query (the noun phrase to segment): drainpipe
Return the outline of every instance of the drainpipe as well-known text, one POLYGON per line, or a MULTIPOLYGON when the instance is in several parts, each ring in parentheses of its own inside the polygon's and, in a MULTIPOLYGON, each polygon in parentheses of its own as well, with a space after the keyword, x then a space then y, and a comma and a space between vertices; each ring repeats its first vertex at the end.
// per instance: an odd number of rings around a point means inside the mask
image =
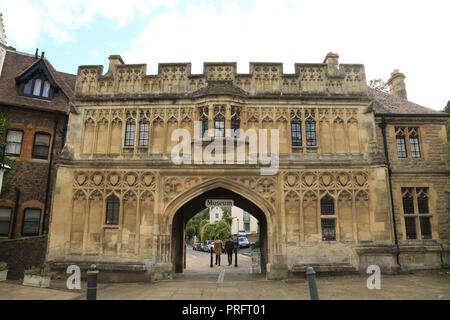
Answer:
POLYGON ((46 222, 48 203, 48 198, 50 187, 52 168, 52 164, 54 148, 56 141, 56 131, 58 123, 58 119, 55 119, 54 121, 53 138, 51 150, 50 155, 48 172, 47 181, 46 192, 44 210, 43 223, 42 234, 46 234, 46 222))
POLYGON ((379 127, 381 128, 382 132, 384 148, 384 151, 388 168, 388 176, 389 188, 391 204, 392 212, 392 217, 394 236, 394 241, 397 248, 396 259, 397 264, 401 269, 401 266, 399 260, 399 247, 397 235, 397 230, 395 218, 394 204, 392 186, 391 176, 392 172, 391 168, 390 163, 387 144, 386 132, 386 128, 387 124, 384 117, 382 117, 382 120, 380 124, 379 122, 379 127))
POLYGON ((17 217, 17 213, 19 204, 20 194, 20 189, 17 187, 15 187, 16 198, 14 208, 13 219, 12 224, 12 228, 10 238, 13 239, 14 239, 15 234, 15 230, 17 217))

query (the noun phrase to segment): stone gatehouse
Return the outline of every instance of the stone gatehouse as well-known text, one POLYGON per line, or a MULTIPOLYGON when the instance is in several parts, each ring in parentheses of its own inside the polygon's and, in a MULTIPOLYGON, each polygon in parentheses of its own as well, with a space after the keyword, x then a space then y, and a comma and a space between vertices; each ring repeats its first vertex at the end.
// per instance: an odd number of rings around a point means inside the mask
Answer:
POLYGON ((58 163, 56 184, 53 195, 47 259, 55 268, 75 262, 84 266, 94 262, 115 280, 117 274, 137 279, 166 276, 183 271, 185 225, 190 218, 202 209, 206 198, 233 199, 235 204, 255 216, 260 221, 263 268, 269 278, 283 278, 289 272, 302 271, 309 265, 320 271, 364 271, 368 265, 377 264, 385 272, 439 267, 443 258, 448 261, 449 229, 449 158, 444 124, 448 115, 408 102, 402 74, 395 72, 390 79, 391 95, 368 88, 363 64, 338 64, 338 55, 329 53, 323 63, 295 64, 295 74, 284 74, 282 63, 250 63, 250 74, 239 74, 235 63, 205 63, 203 74, 191 74, 189 63, 159 64, 158 75, 147 75, 145 64, 125 64, 120 56, 111 56, 108 70, 104 75, 102 66, 79 66, 73 108, 69 121, 66 143, 58 163), (244 142, 245 162, 237 163, 235 154, 230 155, 234 162, 211 163, 206 159, 175 164, 170 156, 179 140, 171 141, 175 129, 183 129, 194 137, 188 148, 191 154, 209 147, 212 139, 216 148, 211 154, 217 155, 219 147, 238 144, 238 139, 224 129, 239 129, 254 129, 260 142, 263 134, 259 129, 269 129, 269 141, 277 128, 279 137, 277 155, 278 169, 273 175, 261 175, 263 164, 249 161, 260 151, 275 153, 275 149, 244 142), (198 124, 201 130, 213 129, 211 139, 194 138, 198 124))

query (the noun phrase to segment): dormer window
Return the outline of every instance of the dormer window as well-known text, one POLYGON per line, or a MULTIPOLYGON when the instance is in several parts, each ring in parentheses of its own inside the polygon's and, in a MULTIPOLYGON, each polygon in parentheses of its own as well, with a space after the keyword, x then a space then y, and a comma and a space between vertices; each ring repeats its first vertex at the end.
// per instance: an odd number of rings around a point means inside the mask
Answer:
POLYGON ((57 84, 56 84, 52 75, 43 59, 40 59, 39 61, 23 72, 23 73, 16 77, 16 81, 19 86, 19 95, 30 97, 42 99, 52 99, 54 91, 58 88, 57 84))
POLYGON ((52 90, 51 86, 49 81, 39 78, 29 79, 23 86, 22 92, 22 95, 27 96, 49 99, 51 98, 52 90))

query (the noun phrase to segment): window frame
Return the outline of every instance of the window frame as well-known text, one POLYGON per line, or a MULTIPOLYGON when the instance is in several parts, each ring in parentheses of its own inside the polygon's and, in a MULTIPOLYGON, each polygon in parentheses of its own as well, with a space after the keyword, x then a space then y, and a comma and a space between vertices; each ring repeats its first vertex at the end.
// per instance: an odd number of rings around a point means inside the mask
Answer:
MULTIPOLYGON (((0 233, 0 237, 8 237, 10 233, 11 225, 11 220, 13 213, 13 209, 11 207, 5 206, 1 206, 0 209, 9 209, 9 218, 7 232, 5 233, 0 233)), ((0 221, 0 223, 5 223, 4 221, 0 221)))
POLYGON ((408 158, 415 159, 422 159, 423 155, 421 145, 421 133, 420 127, 414 127, 398 126, 394 127, 396 145, 397 153, 397 159, 404 159, 408 158))
POLYGON ((104 223, 108 226, 119 226, 120 218, 120 211, 121 203, 120 199, 116 195, 112 194, 106 198, 105 217, 104 223), (110 215, 109 208, 110 210, 110 205, 112 205, 112 210, 113 210, 117 209, 117 213, 114 211, 110 215))
POLYGON ((141 120, 139 123, 139 131, 138 146, 144 148, 148 147, 149 145, 149 140, 150 126, 150 122, 147 120, 141 120), (144 126, 145 124, 147 128, 143 130, 142 129, 143 124, 144 126), (144 133, 145 137, 143 138, 142 134, 143 135, 144 133), (145 144, 141 143, 144 142, 145 142, 145 144))
POLYGON ((31 207, 27 208, 24 208, 23 213, 22 220, 21 235, 24 236, 36 236, 40 235, 41 224, 42 214, 42 209, 40 208, 31 207), (40 214, 39 215, 38 227, 37 232, 36 234, 32 233, 26 233, 24 232, 26 219, 27 210, 39 210, 40 214))
POLYGON ((432 221, 433 215, 430 211, 430 197, 429 195, 430 187, 401 187, 401 194, 402 210, 404 229, 404 240, 424 240, 433 239, 432 221), (410 213, 405 212, 404 198, 408 193, 412 196, 413 212, 409 212, 412 210, 406 210, 410 213), (411 228, 410 223, 406 222, 407 220, 412 221, 414 220, 414 234, 411 233, 411 228), (419 198, 422 202, 426 201, 426 205, 422 204, 419 207, 419 198), (420 212, 426 207, 428 212, 420 212), (425 223, 422 221, 428 221, 425 223))
POLYGON ((54 88, 51 84, 51 83, 45 76, 41 75, 39 76, 35 76, 27 80, 22 82, 19 89, 19 95, 32 98, 44 99, 45 100, 50 100, 53 98, 54 92, 54 88), (41 81, 41 85, 39 89, 39 95, 35 95, 34 92, 35 90, 36 80, 40 80, 41 81), (49 87, 48 93, 48 97, 43 96, 44 89, 45 85, 45 83, 48 83, 49 87), (25 93, 25 89, 26 85, 31 81, 31 86, 30 93, 25 93))
MULTIPOLYGON (((32 159, 48 160, 52 142, 52 135, 46 132, 35 132, 34 136, 33 145, 31 156, 32 159), (37 135, 43 135, 48 136, 49 140, 47 148, 47 155, 45 158, 42 156, 38 156, 35 154, 36 146, 36 139, 37 135)), ((42 145, 38 145, 38 147, 42 147, 42 145)))
POLYGON ((128 119, 125 125, 124 142, 124 147, 134 147, 135 143, 136 133, 136 123, 134 120, 128 119), (129 131, 129 127, 133 126, 133 130, 129 131), (131 137, 131 132, 132 134, 132 140, 131 137))
MULTIPOLYGON (((24 130, 13 128, 9 128, 11 129, 7 129, 6 135, 5 154, 9 156, 13 156, 20 157, 21 155, 22 148, 24 136, 24 130), (20 145, 20 149, 18 154, 9 153, 6 151, 8 142, 8 133, 11 131, 21 132, 22 134, 20 145)), ((18 143, 16 142, 11 142, 16 144, 18 143)))

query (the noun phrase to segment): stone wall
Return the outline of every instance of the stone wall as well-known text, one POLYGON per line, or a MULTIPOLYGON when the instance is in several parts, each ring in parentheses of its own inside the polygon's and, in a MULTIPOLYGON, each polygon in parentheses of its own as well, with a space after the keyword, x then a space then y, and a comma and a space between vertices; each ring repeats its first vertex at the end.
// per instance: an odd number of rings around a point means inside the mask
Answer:
POLYGON ((18 239, 12 239, 0 241, 0 260, 8 263, 8 279, 15 280, 23 278, 23 271, 34 266, 41 266, 44 264, 47 245, 47 236, 41 236, 18 239))

